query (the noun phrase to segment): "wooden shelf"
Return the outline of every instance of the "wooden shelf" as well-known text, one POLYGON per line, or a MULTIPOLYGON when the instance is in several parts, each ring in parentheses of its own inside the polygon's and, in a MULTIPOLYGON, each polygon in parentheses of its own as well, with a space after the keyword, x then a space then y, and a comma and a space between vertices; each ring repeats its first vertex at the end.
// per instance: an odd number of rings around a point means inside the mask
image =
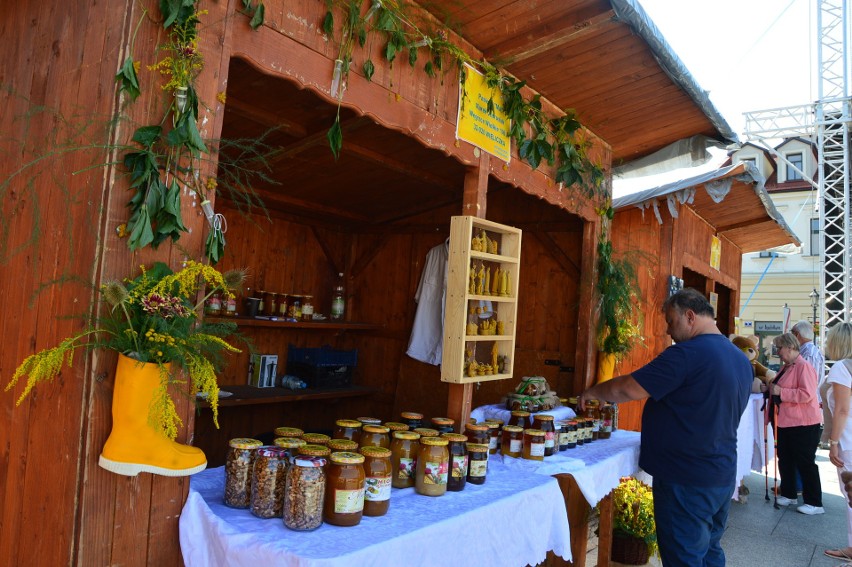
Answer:
POLYGON ((486 252, 475 251, 471 250, 470 253, 470 257, 487 261, 500 263, 519 264, 519 258, 488 253, 486 252))
POLYGON ((207 317, 205 320, 209 322, 228 322, 235 323, 240 327, 272 328, 285 329, 308 330, 353 330, 357 331, 378 330, 384 327, 381 325, 365 323, 332 321, 300 322, 285 321, 281 319, 275 320, 246 317, 207 317))
POLYGON ((514 297, 506 296, 486 295, 468 294, 468 300, 488 301, 497 302, 514 303, 518 300, 514 297))
POLYGON ((464 341, 513 341, 514 337, 510 335, 466 335, 464 341))
MULTIPOLYGON (((312 400, 347 398, 374 395, 378 390, 374 388, 352 386, 347 388, 323 390, 313 389, 292 390, 284 388, 258 388, 246 385, 229 385, 219 388, 223 391, 232 392, 232 396, 220 398, 218 404, 220 408, 225 407, 266 404, 284 403, 312 400)), ((210 407, 208 402, 199 400, 199 407, 210 407)))

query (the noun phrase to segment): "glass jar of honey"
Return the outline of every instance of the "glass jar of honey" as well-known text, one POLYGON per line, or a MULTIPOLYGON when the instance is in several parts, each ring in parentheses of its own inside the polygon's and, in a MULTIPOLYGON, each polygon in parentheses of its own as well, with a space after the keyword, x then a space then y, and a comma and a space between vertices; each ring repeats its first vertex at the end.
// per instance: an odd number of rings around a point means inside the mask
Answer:
POLYGON ((331 438, 327 435, 319 433, 306 433, 301 437, 308 444, 327 446, 331 438))
POLYGON ((576 416, 580 416, 582 412, 581 411, 579 405, 579 397, 568 397, 568 407, 574 412, 576 416))
POLYGON ((593 440, 592 434, 593 430, 593 420, 589 418, 585 418, 584 421, 585 432, 584 439, 584 444, 590 444, 593 440))
POLYGON ((460 491, 464 489, 467 480, 468 462, 468 451, 466 445, 467 438, 465 435, 453 433, 446 433, 441 436, 448 440, 449 464, 449 472, 447 486, 447 491, 460 491))
POLYGON ((585 438, 586 432, 585 428, 586 424, 585 422, 585 418, 581 417, 577 417, 574 421, 576 424, 576 443, 578 447, 585 445, 585 438))
POLYGON ((340 419, 335 422, 335 428, 331 436, 336 439, 347 439, 359 443, 360 439, 362 424, 360 421, 347 419, 340 419))
POLYGON ((392 435, 393 431, 409 431, 410 427, 406 424, 399 422, 385 422, 384 426, 388 427, 392 435))
POLYGON ((358 443, 349 439, 339 439, 331 439, 327 446, 331 452, 357 452, 359 447, 358 443))
POLYGON ((606 402, 600 411, 601 415, 601 423, 599 431, 599 439, 610 439, 612 434, 615 410, 613 405, 606 402))
POLYGON ((545 432, 537 429, 524 429, 523 459, 542 461, 545 455, 545 432))
POLYGON ((230 440, 225 465, 225 484, 224 501, 225 505, 235 508, 250 508, 251 486, 255 459, 258 449, 263 446, 261 441, 248 438, 238 438, 230 440))
POLYGON ((323 507, 326 485, 325 466, 327 461, 323 458, 306 456, 299 456, 294 459, 287 472, 285 484, 283 518, 284 525, 291 530, 308 531, 318 528, 322 523, 323 507))
POLYGON ((363 425, 360 441, 360 445, 362 448, 372 446, 387 448, 390 447, 389 428, 381 425, 363 425))
POLYGON ((500 447, 502 439, 502 429, 504 422, 498 419, 486 419, 484 423, 488 424, 491 437, 489 445, 490 454, 495 454, 500 447))
POLYGON ((289 427, 278 427, 274 430, 276 437, 302 438, 304 434, 303 430, 297 428, 289 427))
POLYGON ((562 420, 555 422, 555 426, 557 437, 557 445, 560 452, 568 449, 568 440, 569 428, 567 420, 562 420))
POLYGON ((391 451, 385 448, 372 446, 361 448, 360 453, 365 457, 364 468, 365 475, 364 516, 382 516, 386 514, 389 508, 392 482, 391 451))
POLYGON ((298 455, 321 457, 325 458, 330 456, 331 450, 327 446, 312 444, 306 444, 298 448, 298 455))
POLYGON ((489 445, 490 439, 490 433, 489 426, 484 423, 479 424, 470 424, 465 427, 465 435, 467 435, 469 443, 489 445))
POLYGON ((430 437, 436 437, 440 435, 438 431, 434 429, 428 428, 419 427, 412 430, 419 434, 421 438, 430 437))
POLYGON ((363 514, 365 494, 365 481, 366 477, 364 467, 365 456, 357 453, 337 452, 330 455, 330 462, 326 475, 326 496, 323 511, 323 520, 330 524, 340 526, 353 526, 359 524, 363 514))
POLYGON ((552 415, 540 414, 534 416, 532 428, 540 430, 545 432, 545 451, 544 456, 551 456, 558 451, 554 419, 552 415))
POLYGON ((454 425, 455 421, 453 419, 444 417, 432 417, 431 422, 432 428, 436 430, 440 433, 452 433, 454 430, 454 425))
POLYGON ((469 464, 467 480, 470 484, 480 485, 485 483, 486 479, 489 454, 489 448, 487 444, 468 443, 469 460, 469 464))
POLYGON ((278 314, 277 299, 278 294, 274 292, 268 292, 264 307, 264 314, 268 316, 275 316, 278 314))
POLYGON ((250 508, 252 514, 260 518, 280 517, 282 513, 284 492, 288 462, 288 458, 284 449, 277 447, 262 447, 257 450, 254 466, 251 491, 250 508))
POLYGON ((415 485, 416 468, 419 449, 419 445, 418 441, 421 437, 417 433, 405 431, 394 431, 391 447, 392 485, 395 488, 407 488, 415 485))
POLYGON ((601 415, 598 400, 591 399, 586 402, 586 406, 584 414, 587 420, 591 420, 592 430, 591 440, 597 440, 599 437, 599 432, 601 415))
POLYGON ((503 455, 515 458, 522 456, 523 442, 523 428, 512 425, 504 425, 502 433, 501 451, 503 455))
POLYGON ((289 304, 288 303, 288 294, 284 293, 281 293, 279 298, 278 305, 278 316, 285 319, 288 315, 289 304))
POLYGON ((423 414, 415 412, 406 412, 401 412, 401 417, 400 421, 405 424, 409 426, 410 430, 413 430, 422 426, 423 414))
POLYGON ((420 437, 420 450, 418 456, 415 483, 417 493, 429 496, 440 496, 446 493, 447 488, 449 463, 448 440, 441 437, 420 437))
POLYGON ((573 420, 568 420, 566 427, 567 427, 567 448, 569 449, 576 448, 578 444, 578 425, 577 421, 573 420))
POLYGON ((288 460, 290 460, 298 454, 298 449, 302 446, 306 444, 304 440, 297 438, 279 437, 274 440, 274 445, 284 450, 287 456, 288 460))
POLYGON ((508 425, 518 426, 524 429, 528 428, 530 424, 529 418, 530 416, 530 412, 521 410, 516 410, 511 412, 511 417, 509 421, 508 425))
POLYGON ((308 322, 313 321, 314 309, 312 302, 313 295, 305 295, 303 299, 301 313, 302 311, 302 320, 308 322))

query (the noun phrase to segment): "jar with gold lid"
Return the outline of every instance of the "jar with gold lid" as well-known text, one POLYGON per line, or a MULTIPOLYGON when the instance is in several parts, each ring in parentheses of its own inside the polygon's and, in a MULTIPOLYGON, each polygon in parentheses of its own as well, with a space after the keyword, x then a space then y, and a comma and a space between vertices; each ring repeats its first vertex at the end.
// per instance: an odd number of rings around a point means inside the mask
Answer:
POLYGON ((289 427, 278 427, 274 430, 276 437, 282 437, 301 438, 304 434, 303 430, 297 428, 289 427))
POLYGON ((452 433, 454 430, 454 425, 455 421, 453 419, 445 417, 432 417, 431 422, 432 428, 436 430, 441 434, 446 433, 452 433))
POLYGON ((360 441, 360 447, 365 447, 374 446, 386 448, 390 447, 389 428, 381 425, 363 425, 360 441))
POLYGON ((446 433, 441 436, 448 440, 449 466, 449 471, 447 483, 447 491, 460 491, 464 489, 467 480, 468 460, 468 452, 466 444, 467 438, 465 435, 453 433, 446 433))
POLYGON ((440 496, 446 493, 447 487, 449 462, 448 439, 440 437, 420 437, 420 450, 418 456, 415 483, 417 493, 429 496, 440 496))
POLYGON ((305 433, 302 437, 308 444, 321 445, 326 446, 330 440, 330 436, 320 433, 305 433))
POLYGON ((489 425, 489 429, 492 437, 492 441, 489 444, 491 454, 495 454, 500 447, 502 442, 502 428, 504 425, 504 421, 499 419, 492 419, 488 418, 484 422, 489 425))
POLYGON ((533 423, 532 428, 540 430, 545 432, 545 451, 544 456, 551 456, 558 451, 557 445, 556 434, 553 415, 539 414, 533 417, 533 423))
POLYGON ((434 429, 428 428, 419 427, 413 429, 414 432, 419 434, 421 438, 430 437, 436 437, 440 435, 438 431, 434 429))
POLYGON ((325 473, 326 459, 319 457, 306 456, 302 455, 295 458, 287 471, 284 496, 283 522, 286 527, 292 530, 303 531, 308 531, 316 529, 322 524, 323 508, 326 485, 326 477, 325 473))
POLYGON ((585 440, 585 418, 578 417, 572 420, 576 425, 576 443, 578 447, 584 446, 585 440))
POLYGON ((285 451, 289 460, 290 460, 298 454, 298 449, 307 443, 303 439, 297 438, 279 437, 274 440, 274 445, 285 451))
POLYGON ((363 423, 357 420, 344 419, 340 419, 335 422, 335 428, 331 436, 336 439, 347 439, 359 443, 360 439, 361 430, 363 423))
POLYGON ((468 440, 470 443, 483 444, 488 445, 490 441, 490 433, 489 426, 483 422, 478 424, 470 424, 466 426, 464 434, 468 436, 468 440))
POLYGON ((606 402, 600 410, 601 417, 599 433, 599 439, 607 439, 611 438, 613 427, 615 409, 613 405, 606 402))
POLYGON ((598 400, 591 399, 586 402, 586 406, 584 414, 587 420, 590 420, 592 428, 590 441, 598 440, 599 432, 601 415, 598 400))
POLYGON ((288 456, 284 449, 277 447, 261 447, 257 451, 255 460, 251 487, 250 510, 253 515, 264 519, 281 516, 283 507, 283 500, 287 469, 289 465, 288 456))
POLYGON ((578 424, 576 420, 568 420, 566 425, 567 431, 567 448, 570 449, 576 448, 578 444, 578 424))
POLYGON ((388 427, 391 432, 398 431, 409 431, 410 427, 406 424, 399 422, 384 422, 384 426, 388 427))
POLYGON ((359 417, 355 419, 364 425, 382 425, 382 421, 378 418, 370 417, 359 417))
POLYGON ((381 516, 386 514, 389 508, 392 482, 391 450, 380 447, 371 446, 361 448, 360 452, 365 458, 364 466, 365 476, 365 497, 363 515, 368 516, 381 516))
POLYGON ((226 457, 225 468, 225 484, 224 501, 225 505, 235 508, 249 508, 251 495, 251 485, 253 473, 254 463, 258 449, 263 446, 261 441, 249 438, 236 438, 229 441, 229 449, 226 457))
POLYGON ((407 431, 394 431, 391 446, 392 484, 393 488, 407 488, 415 485, 416 468, 419 449, 419 443, 420 435, 416 433, 407 431))
POLYGON ((329 465, 326 474, 326 496, 323 511, 323 520, 330 524, 340 526, 353 526, 359 524, 363 514, 365 494, 365 473, 363 465, 366 458, 361 454, 346 452, 335 452, 330 455, 329 465))
POLYGON ((503 455, 515 458, 521 457, 523 448, 523 428, 512 425, 504 425, 502 433, 501 451, 503 455))
POLYGON ((580 416, 582 412, 581 411, 579 405, 579 397, 568 397, 568 407, 573 410, 576 416, 580 416))
POLYGON ((541 461, 544 459, 545 451, 545 432, 537 429, 524 429, 523 457, 524 459, 541 461))
POLYGON ((401 413, 401 417, 400 422, 407 424, 411 431, 422 426, 423 414, 415 412, 410 412, 406 411, 401 413))
POLYGON ((469 464, 467 480, 470 484, 480 485, 485 483, 486 479, 489 454, 489 448, 487 444, 468 443, 467 445, 469 456, 469 464))
POLYGON ((511 417, 509 421, 508 425, 518 426, 524 429, 528 428, 530 425, 529 419, 531 414, 527 411, 521 410, 516 410, 511 412, 511 417))
POLYGON ((331 452, 358 452, 359 444, 349 439, 342 439, 338 438, 336 439, 331 439, 327 446, 331 452))
POLYGON ((299 455, 321 457, 327 457, 331 454, 331 450, 327 446, 312 444, 305 444, 297 449, 299 455))

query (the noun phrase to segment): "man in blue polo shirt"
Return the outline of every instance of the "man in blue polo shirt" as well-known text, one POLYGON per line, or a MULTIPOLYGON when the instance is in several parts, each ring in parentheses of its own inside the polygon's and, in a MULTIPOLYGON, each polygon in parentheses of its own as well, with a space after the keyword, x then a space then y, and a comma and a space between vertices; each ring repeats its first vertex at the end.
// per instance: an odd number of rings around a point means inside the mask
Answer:
POLYGON ((752 379, 752 369, 749 361, 717 328, 712 307, 702 294, 693 289, 684 289, 668 298, 663 306, 668 333, 675 343, 648 364, 632 373, 595 385, 584 392, 579 399, 582 407, 588 399, 606 400, 615 403, 648 398, 642 417, 640 467, 652 476, 656 527, 663 566, 725 566, 725 557, 720 542, 725 529, 731 498, 735 488, 737 427, 748 400, 752 379))

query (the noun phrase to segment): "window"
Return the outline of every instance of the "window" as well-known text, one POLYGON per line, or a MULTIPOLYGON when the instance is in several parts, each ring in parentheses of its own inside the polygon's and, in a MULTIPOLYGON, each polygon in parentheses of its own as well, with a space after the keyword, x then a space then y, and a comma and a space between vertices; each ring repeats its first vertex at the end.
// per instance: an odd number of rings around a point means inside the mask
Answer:
POLYGON ((761 251, 759 254, 759 258, 774 258, 778 257, 778 253, 777 252, 767 251, 761 251))
POLYGON ((810 255, 814 256, 818 256, 821 254, 822 246, 821 247, 822 242, 820 237, 819 224, 819 218, 810 218, 810 255))
POLYGON ((803 180, 803 176, 791 166, 794 166, 802 171, 804 166, 803 161, 803 153, 791 153, 784 156, 789 163, 786 164, 786 174, 785 181, 803 180))
POLYGON ((744 158, 740 159, 740 162, 750 164, 756 167, 757 163, 756 162, 756 158, 751 157, 749 158, 744 158))

